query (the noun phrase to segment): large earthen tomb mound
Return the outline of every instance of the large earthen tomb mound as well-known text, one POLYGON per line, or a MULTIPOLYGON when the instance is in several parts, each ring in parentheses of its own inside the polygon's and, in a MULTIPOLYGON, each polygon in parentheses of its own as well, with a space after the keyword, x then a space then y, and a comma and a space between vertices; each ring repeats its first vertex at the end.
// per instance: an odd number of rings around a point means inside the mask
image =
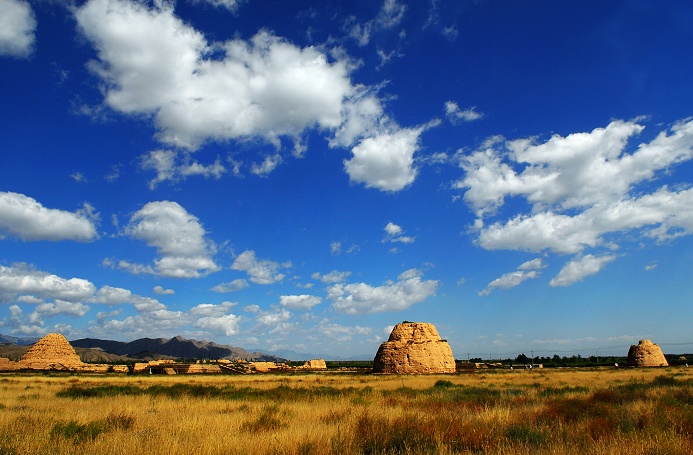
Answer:
POLYGON ((83 365, 79 357, 69 342, 62 334, 52 333, 47 335, 35 343, 25 354, 19 362, 20 366, 24 368, 35 369, 64 369, 68 370, 81 368, 83 365))
POLYGON ((435 327, 431 323, 411 322, 403 322, 394 327, 387 342, 382 343, 374 359, 373 372, 378 373, 417 374, 455 373, 456 369, 453 353, 447 341, 441 339, 435 327))
POLYGON ((629 366, 642 367, 649 367, 668 366, 668 363, 660 347, 649 340, 645 339, 639 341, 638 345, 631 345, 628 353, 627 362, 629 366))

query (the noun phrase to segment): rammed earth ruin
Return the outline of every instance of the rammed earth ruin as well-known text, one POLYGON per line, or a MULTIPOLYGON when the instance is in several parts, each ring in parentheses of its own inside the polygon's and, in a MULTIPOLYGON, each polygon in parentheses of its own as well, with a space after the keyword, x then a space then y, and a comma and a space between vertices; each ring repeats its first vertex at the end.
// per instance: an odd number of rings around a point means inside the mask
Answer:
POLYGON ((387 342, 382 343, 374 359, 373 372, 379 373, 418 374, 449 373, 456 373, 456 367, 455 360, 451 349, 447 341, 441 339, 435 327, 431 323, 411 322, 406 321, 395 326, 392 331, 387 342))
POLYGON ((638 341, 638 345, 631 345, 628 354, 628 365, 638 367, 651 367, 668 366, 668 363, 660 347, 648 339, 638 341))
MULTIPOLYGON (((290 366, 283 363, 267 362, 233 361, 225 359, 192 363, 179 363, 173 360, 159 360, 134 364, 131 369, 126 365, 116 365, 84 363, 66 338, 62 334, 51 333, 36 342, 24 355, 18 363, 0 356, 0 371, 31 370, 51 370, 55 371, 141 373, 159 374, 224 373, 263 373, 281 371, 327 371, 326 362, 322 359, 312 359, 299 366, 290 366)), ((373 362, 373 373, 414 374, 456 373, 456 363, 451 349, 446 340, 441 339, 435 327, 429 323, 406 321, 395 326, 392 330, 388 340, 380 345, 373 362)), ((646 339, 629 348, 627 365, 634 367, 652 367, 669 366, 660 346, 646 339)))
MULTIPOLYGON (((34 344, 24 355, 19 362, 13 362, 6 358, 0 357, 0 371, 33 370, 67 371, 82 372, 107 372, 128 373, 131 369, 126 365, 116 365, 84 363, 66 338, 62 334, 52 333, 45 336, 34 344)), ((131 373, 170 374, 203 374, 228 372, 239 373, 254 373, 276 371, 307 370, 314 371, 327 370, 326 364, 323 359, 313 359, 305 362, 302 366, 290 367, 282 363, 278 364, 273 362, 232 362, 228 360, 222 359, 214 362, 200 361, 193 363, 178 363, 173 360, 158 360, 141 363, 134 363, 131 373)))
POLYGON ((105 372, 109 371, 118 372, 128 372, 127 366, 123 365, 89 364, 83 363, 69 342, 62 334, 52 333, 45 336, 34 344, 24 355, 19 362, 12 362, 7 359, 0 359, 0 370, 45 370, 64 371, 87 372, 105 372))

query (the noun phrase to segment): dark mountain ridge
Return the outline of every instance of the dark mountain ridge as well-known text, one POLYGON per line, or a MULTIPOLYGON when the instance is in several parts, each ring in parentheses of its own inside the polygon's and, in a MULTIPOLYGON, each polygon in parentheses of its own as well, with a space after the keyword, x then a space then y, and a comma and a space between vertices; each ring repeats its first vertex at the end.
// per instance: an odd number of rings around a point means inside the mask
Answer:
POLYGON ((40 338, 32 337, 18 337, 8 336, 0 334, 0 343, 12 344, 19 346, 24 346, 33 345, 40 338))
POLYGON ((282 362, 286 359, 269 354, 260 352, 249 352, 242 348, 225 345, 221 345, 208 341, 190 340, 177 336, 170 339, 160 338, 142 338, 129 342, 125 342, 88 338, 71 341, 71 345, 76 348, 99 348, 108 353, 136 358, 143 353, 151 353, 183 359, 208 359, 215 360, 219 359, 240 360, 271 361, 282 362))

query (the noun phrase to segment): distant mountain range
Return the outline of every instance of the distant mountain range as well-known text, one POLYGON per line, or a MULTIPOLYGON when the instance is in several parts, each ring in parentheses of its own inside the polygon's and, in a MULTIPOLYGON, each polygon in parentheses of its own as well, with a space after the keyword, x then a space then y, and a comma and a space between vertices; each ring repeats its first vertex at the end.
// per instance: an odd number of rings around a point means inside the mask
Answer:
MULTIPOLYGON (((260 349, 246 350, 242 348, 228 345, 222 345, 209 341, 189 340, 179 336, 170 339, 162 338, 143 338, 128 342, 88 338, 69 341, 74 348, 95 349, 110 354, 127 358, 147 360, 165 358, 192 359, 218 359, 266 361, 284 362, 288 360, 297 361, 324 358, 320 355, 289 350, 268 351, 260 349)), ((32 337, 14 337, 0 334, 0 344, 7 344, 19 346, 31 346, 40 338, 32 337)), ((355 356, 338 359, 343 360, 371 360, 370 356, 355 356)), ((98 352, 93 352, 92 356, 99 356, 98 352)), ((19 354, 20 358, 24 351, 19 354)))
POLYGON ((257 348, 252 351, 265 354, 278 356, 291 361, 306 360, 322 358, 328 361, 368 361, 373 360, 373 355, 365 354, 359 354, 347 357, 333 356, 326 356, 313 353, 304 353, 286 349, 281 349, 274 351, 268 351, 257 348))
POLYGON ((18 337, 8 336, 0 334, 0 343, 12 344, 20 346, 24 346, 33 345, 40 338, 30 337, 32 338, 24 337, 18 337))
POLYGON ((129 342, 123 342, 88 338, 71 341, 71 345, 76 348, 98 348, 108 353, 136 358, 151 358, 153 354, 161 356, 165 356, 182 359, 218 359, 268 361, 282 362, 287 359, 263 352, 249 352, 242 348, 225 345, 221 345, 208 341, 188 340, 180 336, 169 339, 161 338, 154 339, 148 338, 139 339, 129 342))
POLYGON ((319 355, 307 353, 302 353, 295 351, 287 349, 282 349, 274 351, 268 351, 260 348, 256 348, 252 351, 259 353, 267 355, 272 355, 276 356, 292 361, 316 359, 324 357, 319 355))

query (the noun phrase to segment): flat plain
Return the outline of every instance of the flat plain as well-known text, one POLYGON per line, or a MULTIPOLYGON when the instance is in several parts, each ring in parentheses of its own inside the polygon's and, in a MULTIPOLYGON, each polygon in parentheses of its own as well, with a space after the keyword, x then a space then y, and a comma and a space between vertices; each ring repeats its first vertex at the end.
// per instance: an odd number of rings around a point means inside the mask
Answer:
POLYGON ((623 368, 504 370, 478 370, 461 374, 433 375, 381 375, 345 372, 238 375, 78 375, 64 373, 31 374, 9 373, 0 375, 0 454, 193 454, 455 454, 459 453, 518 454, 693 454, 693 371, 683 367, 639 369, 623 368))

